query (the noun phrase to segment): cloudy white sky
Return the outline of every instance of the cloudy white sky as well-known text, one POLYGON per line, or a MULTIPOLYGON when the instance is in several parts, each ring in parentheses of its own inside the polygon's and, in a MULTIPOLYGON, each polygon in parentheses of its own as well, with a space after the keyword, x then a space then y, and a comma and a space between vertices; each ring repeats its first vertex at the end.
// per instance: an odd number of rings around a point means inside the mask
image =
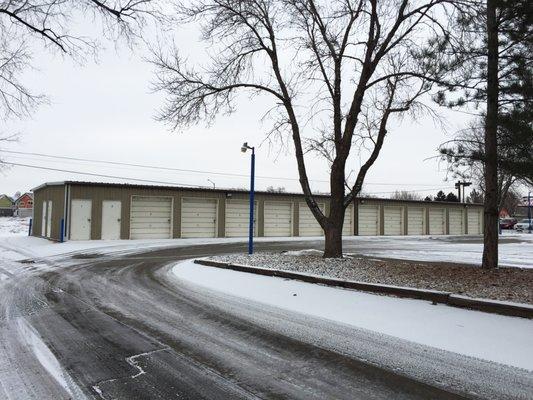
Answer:
MULTIPOLYGON (((151 165, 190 170, 207 171, 203 173, 168 171, 65 160, 26 155, 2 154, 3 160, 21 164, 122 177, 127 179, 94 177, 71 173, 19 167, 14 167, 0 171, 0 193, 24 192, 47 181, 78 180, 124 182, 134 178, 189 185, 200 185, 222 187, 248 187, 249 156, 239 151, 244 140, 257 147, 257 187, 262 190, 269 186, 283 186, 289 191, 300 191, 292 148, 280 149, 263 142, 267 128, 260 120, 268 104, 267 99, 241 100, 236 112, 230 116, 220 116, 212 126, 200 125, 175 134, 153 118, 163 101, 162 95, 151 93, 150 86, 154 73, 152 66, 142 59, 148 53, 142 45, 130 51, 126 46, 115 47, 110 43, 104 43, 107 48, 101 52, 99 62, 87 61, 82 65, 44 51, 35 53, 35 66, 39 69, 27 73, 24 81, 30 87, 49 96, 50 103, 41 107, 30 119, 11 122, 6 128, 21 132, 19 142, 1 146, 4 150, 19 151, 80 158, 151 165), (224 176, 225 173, 245 176, 224 176)), ((388 137, 380 157, 368 175, 365 192, 385 197, 395 190, 417 190, 422 195, 435 194, 438 189, 453 191, 453 182, 445 182, 445 165, 433 160, 424 160, 436 155, 436 147, 467 122, 467 115, 442 109, 448 124, 447 133, 428 118, 391 124, 388 137)), ((308 158, 308 168, 314 190, 327 191, 328 166, 317 158, 308 158)), ((176 45, 188 50, 191 57, 205 49, 196 30, 182 29, 175 34, 176 45)), ((358 170, 359 164, 354 164, 351 168, 358 170)))

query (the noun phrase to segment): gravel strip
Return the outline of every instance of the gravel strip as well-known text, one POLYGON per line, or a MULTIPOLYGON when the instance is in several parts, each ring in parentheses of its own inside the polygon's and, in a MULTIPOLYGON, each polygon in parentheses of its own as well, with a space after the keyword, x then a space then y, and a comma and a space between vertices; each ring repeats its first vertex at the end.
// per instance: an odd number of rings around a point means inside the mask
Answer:
POLYGON ((533 304, 533 269, 501 268, 494 270, 485 270, 475 266, 440 263, 431 263, 397 260, 385 260, 355 256, 348 257, 341 259, 323 259, 320 252, 309 250, 310 251, 281 253, 271 252, 259 252, 251 256, 240 254, 212 257, 213 260, 222 261, 266 268, 279 269, 312 274, 341 279, 435 290, 446 291, 471 297, 484 298, 505 301, 533 304))

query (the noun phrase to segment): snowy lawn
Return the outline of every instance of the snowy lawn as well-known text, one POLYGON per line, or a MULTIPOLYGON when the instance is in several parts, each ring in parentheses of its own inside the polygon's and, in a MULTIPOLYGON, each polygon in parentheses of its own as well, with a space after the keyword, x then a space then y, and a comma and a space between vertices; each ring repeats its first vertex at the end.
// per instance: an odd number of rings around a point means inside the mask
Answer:
MULTIPOLYGON (((482 238, 475 236, 389 236, 367 237, 356 236, 344 238, 344 252, 373 257, 402 259, 409 260, 461 263, 480 265, 482 250, 482 238)), ((81 241, 62 243, 56 243, 31 237, 22 237, 27 235, 29 219, 25 219, 6 217, 0 217, 0 243, 23 250, 31 250, 35 256, 49 256, 89 250, 102 251, 120 251, 124 250, 181 246, 222 243, 246 243, 247 238, 180 239, 147 240, 81 241)), ((499 249, 501 266, 528 268, 533 268, 533 234, 505 231, 501 237, 499 249)), ((318 249, 323 249, 323 237, 292 237, 286 238, 262 237, 255 238, 255 242, 300 241, 314 242, 311 247, 318 249)))
POLYGON ((351 256, 340 259, 324 259, 321 252, 313 249, 300 251, 278 252, 257 252, 251 256, 247 254, 238 254, 215 256, 210 259, 259 267, 284 270, 348 280, 444 291, 474 297, 533 304, 533 269, 501 268, 494 270, 486 270, 469 265, 462 265, 446 263, 430 263, 419 261, 413 261, 378 259, 358 256, 351 256))
POLYGON ((322 286, 291 280, 202 266, 186 261, 175 265, 172 270, 173 277, 213 290, 297 312, 362 328, 429 346, 482 359, 522 368, 533 371, 533 346, 532 341, 533 321, 528 319, 509 317, 450 307, 445 305, 432 305, 426 301, 396 298, 322 286))
MULTIPOLYGON (((375 237, 358 237, 353 240, 351 238, 345 242, 345 252, 368 256, 392 258, 409 260, 439 262, 461 263, 479 265, 481 264, 483 246, 481 237, 477 236, 379 236, 375 237)), ((533 268, 533 234, 510 231, 504 231, 500 236, 499 251, 500 266, 527 268, 533 268)))
POLYGON ((29 227, 29 222, 30 218, 6 217, 0 217, 0 237, 13 236, 21 236, 28 235, 29 227))

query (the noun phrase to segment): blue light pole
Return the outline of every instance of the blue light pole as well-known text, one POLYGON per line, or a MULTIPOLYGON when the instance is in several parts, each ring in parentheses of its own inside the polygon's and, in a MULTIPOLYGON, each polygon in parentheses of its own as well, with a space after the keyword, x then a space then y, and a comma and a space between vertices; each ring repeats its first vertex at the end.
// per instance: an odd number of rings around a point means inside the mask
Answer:
POLYGON ((251 165, 250 188, 250 200, 249 223, 249 233, 248 250, 248 254, 253 254, 253 246, 254 224, 254 200, 255 192, 254 188, 255 172, 255 148, 251 146, 250 147, 246 141, 241 148, 241 150, 244 154, 249 148, 252 152, 251 157, 251 165))
POLYGON ((531 233, 532 226, 531 221, 531 192, 528 192, 527 197, 527 216, 529 224, 529 233, 531 233))

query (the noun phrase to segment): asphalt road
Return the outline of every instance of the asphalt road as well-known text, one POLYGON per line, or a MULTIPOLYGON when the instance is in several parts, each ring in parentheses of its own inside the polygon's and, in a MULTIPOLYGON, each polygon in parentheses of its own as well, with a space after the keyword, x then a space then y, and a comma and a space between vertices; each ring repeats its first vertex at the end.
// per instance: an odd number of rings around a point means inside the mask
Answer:
MULTIPOLYGON (((10 278, 0 281, 0 399, 241 399, 401 399, 528 398, 533 392, 533 378, 528 372, 438 350, 355 328, 280 310, 207 290, 172 278, 168 272, 175 260, 244 250, 244 244, 221 244, 107 255, 86 254, 21 264, 19 273, 3 273, 10 278)), ((310 242, 258 243, 258 249, 309 248, 310 242)))

